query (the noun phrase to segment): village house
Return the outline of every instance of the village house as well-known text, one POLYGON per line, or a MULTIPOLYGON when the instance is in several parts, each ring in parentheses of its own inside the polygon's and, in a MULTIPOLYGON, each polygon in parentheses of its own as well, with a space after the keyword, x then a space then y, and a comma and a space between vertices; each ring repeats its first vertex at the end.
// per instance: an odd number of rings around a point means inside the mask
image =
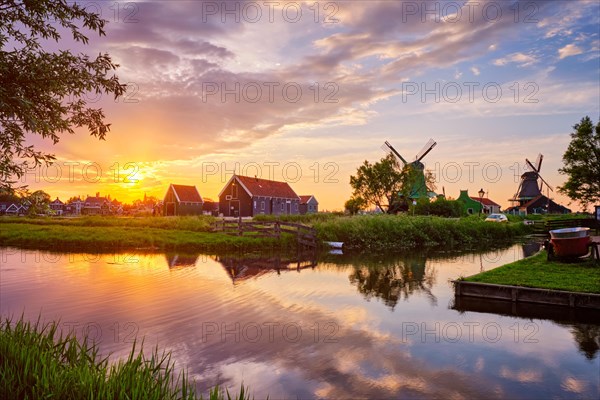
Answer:
POLYGON ((85 201, 81 210, 81 214, 86 215, 106 215, 110 214, 110 200, 105 197, 101 197, 97 192, 95 197, 88 196, 85 201))
POLYGON ((201 215, 204 201, 195 186, 170 184, 163 202, 163 215, 166 216, 201 215))
POLYGON ((523 216, 531 214, 567 214, 571 213, 571 210, 555 202, 551 199, 541 194, 522 204, 511 207, 506 210, 507 213, 517 215, 521 215, 523 216))
POLYGON ((462 202, 464 206, 465 212, 470 215, 473 214, 480 214, 478 213, 489 214, 500 213, 501 209, 500 205, 492 200, 488 198, 482 196, 481 198, 469 196, 468 190, 461 190, 460 195, 457 200, 462 202))
POLYGON ((84 202, 78 197, 79 198, 69 201, 65 206, 65 214, 72 215, 81 215, 84 204, 84 202))
POLYGON ((241 217, 250 217, 263 214, 279 215, 294 214, 299 214, 299 207, 300 199, 288 183, 237 175, 234 175, 227 183, 219 194, 219 211, 224 216, 241 217))
POLYGON ((58 215, 58 216, 62 215, 65 211, 65 203, 64 203, 57 197, 54 201, 50 202, 49 205, 50 209, 52 210, 54 215, 58 215))
POLYGON ((305 214, 317 213, 318 211, 318 204, 319 204, 315 197, 312 195, 300 195, 300 203, 299 208, 300 214, 304 215, 305 214))

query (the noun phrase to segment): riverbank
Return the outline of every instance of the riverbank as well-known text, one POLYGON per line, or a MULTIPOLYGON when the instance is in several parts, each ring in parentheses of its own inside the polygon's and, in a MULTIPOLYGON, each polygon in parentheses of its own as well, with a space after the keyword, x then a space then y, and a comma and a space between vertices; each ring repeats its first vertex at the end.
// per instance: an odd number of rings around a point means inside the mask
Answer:
MULTIPOLYGON (((218 232, 211 232, 211 225, 216 219, 208 216, 190 217, 148 217, 142 218, 120 217, 96 217, 73 218, 40 218, 0 217, 0 246, 10 246, 23 248, 73 251, 172 250, 202 252, 225 251, 243 249, 247 251, 274 250, 290 250, 296 247, 295 236, 283 235, 281 240, 249 234, 234 236, 218 232)), ((530 232, 530 227, 518 222, 504 224, 485 222, 477 216, 455 219, 437 217, 377 215, 353 216, 341 216, 329 214, 302 216, 302 222, 316 228, 319 241, 344 242, 344 249, 348 251, 388 252, 415 249, 471 249, 495 247, 508 243, 530 232)), ((274 217, 262 217, 257 220, 270 220, 274 217)))
POLYGON ((567 263, 556 261, 547 261, 547 253, 543 251, 536 255, 472 276, 462 279, 467 282, 475 282, 489 284, 535 288, 584 293, 600 294, 600 266, 593 260, 567 263))
POLYGON ((402 251, 412 249, 436 249, 451 250, 460 248, 461 250, 489 248, 512 242, 517 238, 525 235, 531 232, 531 227, 519 222, 503 223, 485 222, 483 217, 473 216, 462 218, 447 218, 426 216, 386 215, 364 215, 362 216, 347 216, 329 219, 315 222, 313 226, 318 231, 319 240, 344 242, 344 250, 355 251, 402 251))
MULTIPOLYGON (((202 399, 195 391, 195 383, 190 381, 186 373, 175 374, 175 366, 168 353, 159 353, 157 349, 148 357, 141 349, 137 350, 135 342, 127 359, 114 363, 109 363, 108 358, 100 356, 96 347, 71 335, 63 336, 56 323, 41 324, 39 320, 33 324, 22 319, 15 321, 4 319, 0 323, 0 398, 5 399, 45 398, 70 399, 112 398, 149 400, 156 399, 202 399)), ((231 395, 215 387, 209 394, 209 399, 214 400, 232 399, 231 395)), ((249 395, 242 385, 240 393, 232 398, 243 400, 249 399, 249 395)))

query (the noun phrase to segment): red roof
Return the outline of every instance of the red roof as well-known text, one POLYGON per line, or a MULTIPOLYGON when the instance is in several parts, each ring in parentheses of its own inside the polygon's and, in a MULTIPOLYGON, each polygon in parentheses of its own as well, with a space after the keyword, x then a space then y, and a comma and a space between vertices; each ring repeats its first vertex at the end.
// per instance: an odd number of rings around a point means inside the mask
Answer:
POLYGON ((483 198, 469 197, 473 200, 482 203, 483 205, 490 206, 498 206, 500 205, 496 203, 488 198, 483 198))
POLYGON ((281 182, 268 180, 259 178, 242 176, 236 175, 235 177, 249 193, 251 196, 272 197, 291 199, 298 199, 298 195, 292 189, 287 182, 281 182))
POLYGON ((179 185, 171 184, 172 187, 179 202, 191 202, 202 203, 203 201, 196 187, 194 186, 183 185, 179 185))
POLYGON ((300 195, 300 204, 306 204, 313 196, 311 195, 300 195))

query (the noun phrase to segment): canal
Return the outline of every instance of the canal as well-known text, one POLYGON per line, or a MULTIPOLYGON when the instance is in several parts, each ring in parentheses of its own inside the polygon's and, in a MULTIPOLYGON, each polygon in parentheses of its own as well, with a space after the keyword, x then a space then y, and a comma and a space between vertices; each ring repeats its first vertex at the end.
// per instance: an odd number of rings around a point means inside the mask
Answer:
POLYGON ((510 308, 469 304, 456 304, 451 280, 487 270, 521 258, 533 249, 517 243, 509 248, 482 253, 460 254, 451 253, 391 255, 377 257, 334 255, 296 260, 270 254, 251 258, 238 254, 216 255, 192 254, 101 254, 54 253, 10 248, 0 249, 0 311, 3 317, 24 315, 29 320, 59 321, 63 330, 95 339, 104 355, 110 353, 114 359, 127 355, 135 338, 144 338, 144 349, 170 350, 178 366, 185 368, 203 393, 216 384, 237 393, 242 382, 256 398, 359 398, 600 398, 600 326, 596 314, 511 313, 510 308))

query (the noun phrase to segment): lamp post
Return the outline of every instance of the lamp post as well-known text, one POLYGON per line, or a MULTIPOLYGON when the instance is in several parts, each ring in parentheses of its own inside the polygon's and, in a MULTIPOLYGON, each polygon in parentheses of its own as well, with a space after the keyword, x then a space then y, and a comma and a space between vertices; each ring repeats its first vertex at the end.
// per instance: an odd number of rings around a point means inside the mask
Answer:
POLYGON ((485 193, 485 192, 482 187, 478 193, 479 195, 481 208, 480 209, 479 213, 480 215, 483 208, 483 206, 482 199, 485 193))

